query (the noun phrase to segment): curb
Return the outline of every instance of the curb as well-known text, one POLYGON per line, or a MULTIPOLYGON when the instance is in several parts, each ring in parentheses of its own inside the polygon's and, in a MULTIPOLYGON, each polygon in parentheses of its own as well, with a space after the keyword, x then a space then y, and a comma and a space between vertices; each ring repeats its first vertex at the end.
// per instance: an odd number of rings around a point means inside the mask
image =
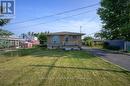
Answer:
POLYGON ((107 60, 102 58, 103 57, 97 57, 99 58, 106 62, 107 62, 120 68, 124 70, 125 71, 130 72, 130 70, 126 69, 127 68, 122 67, 119 65, 107 60))

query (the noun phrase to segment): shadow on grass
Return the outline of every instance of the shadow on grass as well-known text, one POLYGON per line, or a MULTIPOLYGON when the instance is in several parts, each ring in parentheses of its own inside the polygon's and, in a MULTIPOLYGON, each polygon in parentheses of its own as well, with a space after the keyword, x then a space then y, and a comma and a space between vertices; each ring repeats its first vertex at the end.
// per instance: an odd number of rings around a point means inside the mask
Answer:
MULTIPOLYGON (((55 59, 53 63, 50 65, 54 65, 52 66, 50 66, 45 76, 43 77, 48 78, 49 75, 51 71, 54 67, 53 67, 59 59, 58 57, 57 59, 55 59)), ((41 80, 41 81, 38 86, 44 86, 46 81, 48 80, 45 79, 41 80)))
POLYGON ((70 67, 62 66, 48 65, 31 65, 29 66, 38 67, 44 67, 55 68, 68 69, 77 69, 84 70, 97 71, 103 71, 112 72, 125 73, 130 73, 130 71, 123 70, 119 70, 109 69, 105 69, 93 68, 79 67, 70 67))
MULTIPOLYGON (((69 58, 84 59, 91 59, 96 57, 91 55, 85 51, 71 51, 57 50, 51 50, 43 49, 35 48, 33 49, 22 49, 14 51, 3 53, 3 56, 8 57, 16 57, 31 56, 33 58, 42 58, 46 57, 51 58, 56 58, 52 63, 51 65, 29 65, 32 66, 39 67, 43 66, 44 67, 48 67, 47 73, 46 73, 44 77, 47 78, 48 78, 49 75, 53 69, 53 68, 57 67, 58 68, 67 68, 65 67, 55 66, 56 62, 61 58, 66 57, 64 58, 69 58)), ((45 85, 46 81, 44 78, 43 80, 41 80, 38 86, 42 86, 45 85)))

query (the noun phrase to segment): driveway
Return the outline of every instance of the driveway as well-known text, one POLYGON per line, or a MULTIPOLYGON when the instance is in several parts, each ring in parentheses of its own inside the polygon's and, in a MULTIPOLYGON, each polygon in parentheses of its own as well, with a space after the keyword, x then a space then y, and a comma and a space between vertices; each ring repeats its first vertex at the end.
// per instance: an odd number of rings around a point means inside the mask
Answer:
POLYGON ((98 49, 95 49, 83 47, 84 50, 86 50, 91 53, 95 55, 100 56, 100 57, 113 63, 119 65, 119 66, 124 68, 128 70, 129 72, 130 70, 130 56, 121 54, 112 53, 98 49))

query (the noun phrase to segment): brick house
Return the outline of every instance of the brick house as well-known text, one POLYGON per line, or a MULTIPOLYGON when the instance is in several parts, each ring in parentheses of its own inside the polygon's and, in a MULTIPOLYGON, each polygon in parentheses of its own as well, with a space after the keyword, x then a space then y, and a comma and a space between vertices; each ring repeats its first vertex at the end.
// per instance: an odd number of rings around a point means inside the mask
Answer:
POLYGON ((79 48, 80 49, 82 45, 81 41, 82 42, 81 38, 83 34, 84 35, 83 33, 68 32, 54 32, 56 33, 51 33, 47 34, 47 47, 50 49, 60 48, 67 49, 67 48, 71 49, 75 49, 79 48))

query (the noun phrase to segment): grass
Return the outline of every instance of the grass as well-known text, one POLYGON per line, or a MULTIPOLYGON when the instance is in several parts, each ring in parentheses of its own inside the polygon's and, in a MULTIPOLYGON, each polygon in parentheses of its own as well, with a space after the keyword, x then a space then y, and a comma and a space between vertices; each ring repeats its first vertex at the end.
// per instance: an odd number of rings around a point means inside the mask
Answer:
POLYGON ((104 61, 97 57, 91 55, 85 51, 68 51, 56 50, 28 49, 24 49, 22 50, 13 51, 11 52, 1 53, 0 58, 0 86, 130 86, 130 72, 124 70, 116 66, 104 61))

